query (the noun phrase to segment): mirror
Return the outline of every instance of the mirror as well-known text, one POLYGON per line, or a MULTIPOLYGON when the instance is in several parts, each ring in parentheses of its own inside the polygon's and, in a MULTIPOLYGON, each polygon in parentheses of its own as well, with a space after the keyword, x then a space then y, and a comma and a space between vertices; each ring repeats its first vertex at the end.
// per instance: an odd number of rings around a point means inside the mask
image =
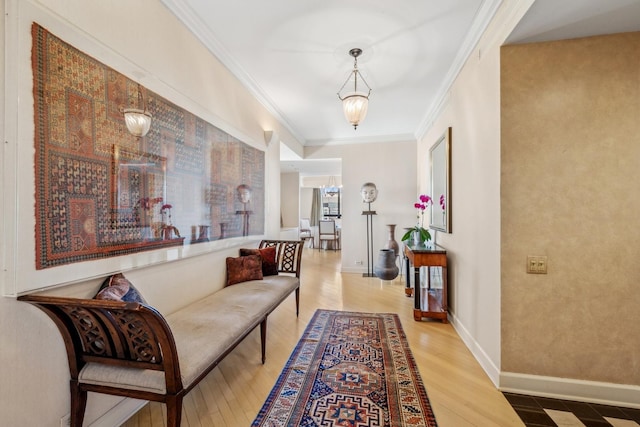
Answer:
POLYGON ((433 204, 431 207, 430 228, 451 234, 451 142, 452 129, 450 126, 430 149, 431 171, 431 196, 433 199, 433 204))

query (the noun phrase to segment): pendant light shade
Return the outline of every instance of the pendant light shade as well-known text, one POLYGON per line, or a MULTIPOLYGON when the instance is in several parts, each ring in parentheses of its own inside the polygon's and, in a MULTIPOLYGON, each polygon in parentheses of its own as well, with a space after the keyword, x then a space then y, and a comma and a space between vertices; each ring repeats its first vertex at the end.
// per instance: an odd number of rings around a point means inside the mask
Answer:
POLYGON ((150 129, 151 123, 151 114, 146 111, 138 109, 124 109, 123 111, 126 125, 129 132, 133 135, 137 137, 142 137, 146 135, 150 129))
POLYGON ((354 48, 349 51, 349 55, 354 58, 354 68, 338 93, 338 97, 343 103, 343 109, 345 116, 349 122, 355 129, 366 116, 368 108, 368 102, 371 89, 360 73, 357 66, 357 58, 362 54, 362 50, 358 48, 354 48), (351 80, 353 80, 354 90, 344 95, 340 95, 342 91, 351 80), (366 91, 358 91, 358 80, 362 81, 366 87, 366 91))
POLYGON ((126 126, 129 132, 137 138, 144 137, 150 129, 152 116, 149 112, 148 113, 146 99, 139 83, 137 87, 138 104, 142 104, 143 109, 135 108, 127 108, 123 110, 124 117, 126 126))
POLYGON ((358 94, 354 94, 346 97, 342 100, 344 113, 346 118, 349 122, 355 129, 358 125, 366 116, 368 108, 368 97, 358 94))

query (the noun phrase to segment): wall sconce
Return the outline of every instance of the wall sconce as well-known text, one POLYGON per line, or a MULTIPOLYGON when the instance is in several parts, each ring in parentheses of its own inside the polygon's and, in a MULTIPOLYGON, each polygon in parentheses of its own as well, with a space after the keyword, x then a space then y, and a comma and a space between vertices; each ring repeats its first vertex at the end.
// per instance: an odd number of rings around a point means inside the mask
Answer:
POLYGON ((148 132, 150 128, 152 115, 148 111, 145 96, 139 83, 138 85, 138 106, 142 101, 143 108, 142 110, 137 108, 127 108, 123 110, 124 118, 128 131, 137 138, 144 137, 148 132))
POLYGON ((358 48, 354 48, 349 51, 349 55, 354 58, 354 66, 353 70, 339 91, 338 94, 339 99, 343 102, 343 108, 345 116, 355 130, 359 124, 366 116, 368 108, 368 100, 371 90, 371 89, 358 70, 357 63, 357 58, 362 54, 362 50, 358 48), (354 83, 354 90, 344 96, 340 96, 342 91, 353 76, 354 83), (364 92, 358 92, 358 75, 368 90, 365 96, 364 92))

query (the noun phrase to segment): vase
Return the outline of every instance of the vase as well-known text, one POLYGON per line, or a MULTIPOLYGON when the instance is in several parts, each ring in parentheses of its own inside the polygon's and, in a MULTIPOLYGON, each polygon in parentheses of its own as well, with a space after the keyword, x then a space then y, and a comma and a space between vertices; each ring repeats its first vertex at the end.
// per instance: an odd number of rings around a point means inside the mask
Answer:
POLYGON ((395 279, 398 275, 399 269, 395 262, 396 258, 396 255, 393 249, 381 249, 379 253, 378 261, 374 269, 375 276, 383 280, 391 280, 395 279))
POLYGON ((425 242, 424 241, 421 234, 418 230, 414 230, 412 233, 412 238, 413 246, 416 247, 423 246, 425 242))
POLYGON ((164 228, 163 229, 163 239, 165 240, 169 240, 173 239, 174 236, 173 235, 174 230, 173 227, 169 226, 164 228))
POLYGON ((387 224, 388 230, 388 240, 386 244, 385 249, 392 249, 394 252, 396 257, 399 253, 399 245, 397 241, 395 239, 395 232, 396 224, 387 224))
POLYGON ((199 228, 199 232, 198 239, 201 241, 209 241, 209 226, 207 225, 200 225, 199 228))

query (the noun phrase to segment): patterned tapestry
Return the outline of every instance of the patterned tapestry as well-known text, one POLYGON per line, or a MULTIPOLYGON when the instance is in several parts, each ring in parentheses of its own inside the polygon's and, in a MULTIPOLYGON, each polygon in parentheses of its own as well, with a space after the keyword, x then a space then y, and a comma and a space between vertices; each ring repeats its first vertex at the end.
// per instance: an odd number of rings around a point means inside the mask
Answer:
POLYGON ((35 23, 32 27, 32 57, 35 122, 36 244, 36 269, 172 246, 193 244, 246 235, 264 234, 265 176, 265 153, 248 145, 154 93, 66 43, 35 23), (151 130, 145 137, 136 137, 129 133, 124 122, 123 108, 142 108, 141 99, 152 116, 151 130))

